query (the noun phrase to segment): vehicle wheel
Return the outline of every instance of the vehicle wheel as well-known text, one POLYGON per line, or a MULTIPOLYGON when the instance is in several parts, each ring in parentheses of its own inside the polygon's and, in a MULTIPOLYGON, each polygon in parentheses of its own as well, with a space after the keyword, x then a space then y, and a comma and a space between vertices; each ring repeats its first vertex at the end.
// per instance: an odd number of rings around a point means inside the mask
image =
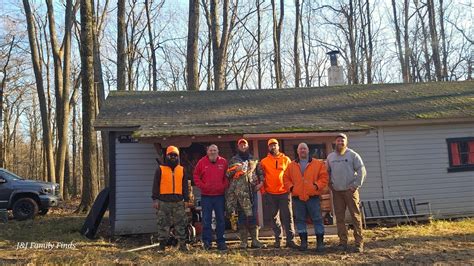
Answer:
POLYGON ((39 215, 46 215, 48 213, 49 209, 40 209, 38 212, 39 215))
POLYGON ((34 217, 38 212, 39 207, 37 203, 34 199, 30 198, 19 198, 13 205, 12 209, 14 218, 19 221, 30 219, 34 218, 34 217))

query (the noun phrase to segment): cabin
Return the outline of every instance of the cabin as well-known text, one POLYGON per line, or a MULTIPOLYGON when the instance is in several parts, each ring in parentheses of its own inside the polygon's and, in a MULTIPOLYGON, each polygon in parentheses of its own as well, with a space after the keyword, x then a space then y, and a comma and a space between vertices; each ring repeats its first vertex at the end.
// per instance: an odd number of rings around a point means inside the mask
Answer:
MULTIPOLYGON (((267 154, 266 141, 270 138, 278 138, 282 152, 294 160, 299 142, 307 142, 313 156, 324 160, 333 149, 334 138, 337 133, 342 132, 348 135, 349 146, 360 154, 367 168, 367 179, 361 190, 361 200, 416 197, 417 201, 429 201, 435 218, 474 216, 474 81, 457 82, 402 84, 355 85, 325 87, 228 91, 166 91, 161 92, 137 91, 111 91, 94 123, 95 129, 108 132, 110 143, 110 222, 113 235, 152 233, 156 231, 156 215, 151 206, 151 189, 155 170, 166 146, 173 145, 180 147, 182 164, 190 171, 199 158, 205 154, 205 147, 211 143, 218 144, 221 156, 229 158, 236 152, 236 141, 242 137, 247 139, 255 156, 262 158, 267 154)), ((270 224, 270 217, 264 213, 265 197, 260 197, 259 222, 266 226, 270 224)))

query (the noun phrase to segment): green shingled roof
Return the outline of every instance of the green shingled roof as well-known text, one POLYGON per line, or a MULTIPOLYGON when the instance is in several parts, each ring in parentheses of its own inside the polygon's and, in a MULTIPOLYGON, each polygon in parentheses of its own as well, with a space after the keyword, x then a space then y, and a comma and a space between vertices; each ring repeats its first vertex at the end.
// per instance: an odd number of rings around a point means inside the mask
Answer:
POLYGON ((94 124, 97 130, 132 127, 136 129, 135 136, 142 137, 258 133, 313 132, 363 130, 369 128, 372 122, 393 121, 423 121, 437 119, 465 118, 474 120, 474 81, 457 82, 342 86, 328 87, 229 91, 210 91, 124 92, 113 91, 109 95, 94 124))

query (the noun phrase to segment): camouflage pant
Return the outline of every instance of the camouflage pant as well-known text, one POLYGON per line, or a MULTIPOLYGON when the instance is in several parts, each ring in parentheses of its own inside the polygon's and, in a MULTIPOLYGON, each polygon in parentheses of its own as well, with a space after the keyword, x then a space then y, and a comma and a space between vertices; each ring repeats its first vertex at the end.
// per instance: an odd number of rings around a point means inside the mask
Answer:
POLYGON ((159 241, 163 240, 167 240, 169 237, 169 233, 170 227, 174 225, 176 236, 179 240, 185 240, 186 236, 185 232, 187 224, 188 218, 185 211, 184 203, 183 201, 177 202, 169 202, 159 201, 160 206, 157 212, 157 226, 158 230, 157 235, 159 241))
POLYGON ((226 203, 227 213, 230 214, 233 212, 243 211, 246 216, 253 216, 252 209, 252 202, 250 198, 248 183, 246 182, 244 178, 240 178, 240 179, 232 181, 226 193, 226 203))

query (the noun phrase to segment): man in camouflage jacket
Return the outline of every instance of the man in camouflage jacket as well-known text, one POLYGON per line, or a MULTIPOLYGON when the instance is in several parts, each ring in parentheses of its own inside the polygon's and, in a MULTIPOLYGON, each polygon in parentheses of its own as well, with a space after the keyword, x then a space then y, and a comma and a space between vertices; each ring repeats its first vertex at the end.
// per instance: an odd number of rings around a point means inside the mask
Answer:
POLYGON ((258 235, 259 229, 257 225, 257 191, 263 186, 263 172, 260 165, 249 152, 248 142, 244 139, 238 140, 238 152, 229 162, 229 168, 227 171, 227 177, 229 178, 230 184, 228 191, 226 193, 226 206, 228 214, 237 213, 238 217, 238 225, 241 242, 240 247, 247 248, 248 233, 250 233, 252 241, 251 248, 261 248, 266 246, 258 240, 258 235))

